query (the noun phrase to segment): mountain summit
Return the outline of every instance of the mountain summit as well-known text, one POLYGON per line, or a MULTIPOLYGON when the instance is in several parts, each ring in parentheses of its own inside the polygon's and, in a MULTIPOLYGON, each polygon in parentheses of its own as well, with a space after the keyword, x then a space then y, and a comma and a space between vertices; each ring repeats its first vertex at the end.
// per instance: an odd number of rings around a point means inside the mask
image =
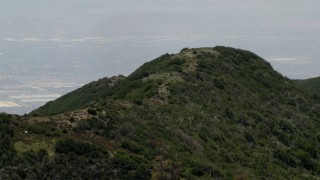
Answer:
MULTIPOLYGON (((33 127, 59 128, 53 130, 60 136, 48 136, 47 146, 42 150, 48 152, 50 158, 29 163, 30 168, 22 169, 21 172, 41 171, 38 175, 26 177, 51 177, 55 178, 98 177, 109 179, 220 179, 234 178, 239 179, 250 179, 319 178, 320 169, 319 165, 320 115, 320 101, 296 87, 295 83, 273 70, 270 64, 258 56, 248 51, 219 46, 212 48, 203 48, 183 49, 179 54, 166 54, 143 65, 127 77, 120 76, 93 82, 32 112, 30 116, 17 120, 13 120, 12 128, 33 127), (26 123, 19 126, 21 122, 26 123), (45 175, 40 174, 45 171, 45 175), (59 134, 60 129, 63 133, 59 134)), ((33 139, 26 142, 26 137, 20 135, 13 139, 16 147, 22 143, 29 148, 38 141, 33 139)), ((30 137, 41 137, 42 133, 31 128, 30 137)), ((10 169, 6 168, 0 173, 8 173, 10 169)), ((42 134, 49 133, 44 129, 42 134)), ((15 167, 14 163, 9 167, 15 167)))

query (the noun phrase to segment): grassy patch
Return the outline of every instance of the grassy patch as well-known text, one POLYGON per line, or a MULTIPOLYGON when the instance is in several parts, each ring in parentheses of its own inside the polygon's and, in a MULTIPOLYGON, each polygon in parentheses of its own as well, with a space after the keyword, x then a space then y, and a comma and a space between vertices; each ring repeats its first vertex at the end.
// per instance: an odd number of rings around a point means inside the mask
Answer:
POLYGON ((22 141, 15 142, 14 146, 17 152, 21 154, 21 153, 29 151, 39 151, 40 149, 44 149, 48 152, 49 156, 53 156, 55 152, 54 147, 55 144, 57 140, 56 138, 50 138, 42 137, 30 136, 28 137, 22 141))

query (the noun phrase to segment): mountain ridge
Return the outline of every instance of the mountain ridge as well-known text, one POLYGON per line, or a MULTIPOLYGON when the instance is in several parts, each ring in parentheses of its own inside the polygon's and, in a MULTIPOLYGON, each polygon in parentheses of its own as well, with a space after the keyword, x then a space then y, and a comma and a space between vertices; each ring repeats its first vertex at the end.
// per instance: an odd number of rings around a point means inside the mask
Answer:
POLYGON ((34 115, 52 115, 56 114, 75 110, 81 108, 89 107, 92 102, 96 96, 101 96, 103 95, 98 93, 103 93, 103 91, 107 91, 108 89, 116 84, 120 81, 125 78, 124 76, 120 75, 116 76, 114 76, 110 78, 103 78, 92 82, 87 84, 82 87, 63 96, 53 101, 49 102, 37 109, 29 113, 29 114, 34 115), (90 90, 84 92, 83 89, 88 89, 90 90), (78 98, 74 98, 75 96, 80 97, 78 98))
MULTIPOLYGON (((268 62, 251 52, 227 47, 218 46, 211 48, 186 48, 175 54, 166 54, 143 65, 127 77, 123 77, 112 86, 109 86, 109 79, 101 79, 70 94, 74 97, 62 99, 66 104, 70 101, 79 103, 73 112, 67 112, 68 105, 58 103, 64 113, 46 117, 36 116, 40 109, 20 120, 13 120, 12 127, 16 133, 27 127, 30 133, 27 138, 19 132, 13 139, 17 152, 22 150, 18 148, 22 144, 24 148, 33 149, 39 138, 47 133, 45 151, 52 153, 51 158, 26 164, 31 167, 20 170, 24 172, 31 172, 36 168, 43 169, 44 165, 51 164, 52 169, 41 170, 47 174, 31 177, 69 177, 76 178, 87 173, 85 177, 101 176, 107 179, 264 179, 296 178, 301 179, 319 178, 320 168, 319 154, 320 126, 319 118, 320 100, 298 88, 295 83, 274 70, 268 62), (90 160, 94 165, 90 172, 85 171, 85 167, 76 165, 81 162, 90 167, 90 160), (88 94, 85 101, 72 101, 81 98, 82 94, 88 94), (69 166, 68 170, 60 171, 65 166, 69 166), (75 92, 82 92, 78 96, 75 92), (97 95, 95 99, 91 94, 97 95)), ((4 168, 1 173, 9 173, 8 168, 4 168)), ((42 111, 50 115, 56 112, 42 111)))

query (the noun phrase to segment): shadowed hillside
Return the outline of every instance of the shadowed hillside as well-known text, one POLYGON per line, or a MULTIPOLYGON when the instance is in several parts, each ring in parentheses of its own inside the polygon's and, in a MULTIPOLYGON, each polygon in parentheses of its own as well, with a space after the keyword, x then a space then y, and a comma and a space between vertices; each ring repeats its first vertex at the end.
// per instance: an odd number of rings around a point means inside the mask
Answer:
POLYGON ((319 96, 320 96, 320 77, 315 77, 317 78, 313 78, 302 80, 295 80, 296 85, 302 89, 307 91, 313 94, 315 94, 319 96))
MULTIPOLYGON (((74 110, 73 112, 47 117, 25 117, 20 120, 14 120, 6 128, 18 129, 27 126, 33 126, 30 136, 55 132, 60 136, 50 136, 46 142, 52 147, 52 155, 46 159, 41 158, 28 163, 26 155, 11 155, 15 158, 22 159, 20 164, 30 167, 19 169, 29 177, 47 178, 80 177, 85 172, 86 177, 102 177, 109 179, 224 179, 232 178, 239 179, 302 179, 319 178, 320 167, 319 161, 320 101, 296 87, 295 83, 273 70, 270 64, 251 52, 237 49, 218 46, 213 48, 205 48, 183 49, 179 54, 166 54, 152 61, 146 63, 129 76, 111 86, 108 85, 108 79, 92 83, 34 111, 33 114, 52 114, 74 110), (89 108, 87 115, 75 119, 74 116, 85 108, 89 108), (39 168, 39 175, 29 176, 28 172, 32 172, 39 168), (41 131, 34 130, 42 127, 48 128, 41 131), (50 132, 51 127, 59 127, 50 132), (100 88, 94 88, 98 83, 100 88), (85 97, 83 101, 78 100, 85 97), (81 162, 81 166, 76 165, 81 162)), ((15 172, 16 163, 7 159, 9 165, 0 171, 0 175, 15 172)), ((23 136, 19 135, 11 140, 16 143, 24 143, 26 147, 30 147, 23 136)), ((32 156, 39 156, 40 151, 34 151, 32 156)), ((41 150, 42 154, 50 150, 41 150)))

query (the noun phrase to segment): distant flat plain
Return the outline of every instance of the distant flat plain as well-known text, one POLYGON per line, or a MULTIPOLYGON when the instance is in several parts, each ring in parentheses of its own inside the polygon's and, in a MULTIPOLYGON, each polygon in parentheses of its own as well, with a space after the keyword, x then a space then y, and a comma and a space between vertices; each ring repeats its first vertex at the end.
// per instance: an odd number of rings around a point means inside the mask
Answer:
POLYGON ((0 37, 0 112, 5 112, 19 114, 27 113, 38 107, 67 93, 78 88, 87 83, 103 77, 116 75, 120 74, 127 75, 144 63, 166 53, 176 53, 184 47, 210 47, 218 45, 230 46, 249 50, 261 56, 270 62, 274 68, 289 78, 306 78, 320 75, 320 63, 317 58, 320 54, 320 38, 312 33, 297 36, 298 33, 276 34, 272 33, 228 34, 191 35, 189 36, 149 36, 141 37, 137 36, 121 37, 85 37, 63 38, 58 37, 44 38, 27 37, 23 38, 0 37))

